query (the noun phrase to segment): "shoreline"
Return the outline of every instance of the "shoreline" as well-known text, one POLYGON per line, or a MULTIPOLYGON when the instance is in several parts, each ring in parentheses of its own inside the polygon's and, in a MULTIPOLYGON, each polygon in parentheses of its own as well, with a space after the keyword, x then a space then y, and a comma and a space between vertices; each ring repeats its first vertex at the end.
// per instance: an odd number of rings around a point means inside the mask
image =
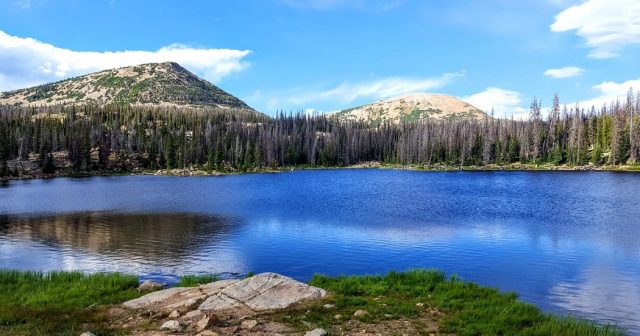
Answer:
POLYGON ((197 168, 192 168, 165 170, 143 170, 135 169, 131 171, 114 171, 108 170, 76 173, 67 171, 50 174, 37 173, 14 176, 7 176, 0 178, 0 182, 18 180, 50 179, 59 178, 78 178, 124 176, 180 176, 184 177, 199 176, 222 176, 269 173, 282 173, 303 170, 326 170, 349 169, 376 169, 399 170, 430 172, 457 172, 461 171, 474 172, 526 172, 530 171, 541 172, 582 172, 587 171, 633 173, 640 173, 640 165, 603 165, 599 166, 593 165, 574 166, 564 165, 539 165, 527 164, 491 165, 479 166, 475 165, 465 166, 433 165, 415 165, 385 164, 377 162, 367 162, 344 166, 309 166, 305 165, 293 166, 286 166, 274 168, 265 168, 242 171, 210 171, 197 168))
MULTIPOLYGON (((262 312, 242 310, 240 305, 237 309, 244 316, 233 318, 215 310, 209 311, 201 305, 209 298, 202 297, 187 306, 174 305, 163 293, 149 294, 163 288, 159 283, 140 283, 139 276, 116 273, 85 273, 74 271, 37 272, 0 269, 0 323, 0 334, 23 335, 44 332, 48 334, 79 334, 88 330, 103 335, 139 334, 144 335, 193 334, 194 321, 188 321, 188 316, 204 316, 208 319, 204 328, 213 332, 205 335, 229 334, 250 335, 264 331, 287 330, 289 335, 304 335, 312 329, 321 328, 329 333, 350 335, 364 329, 374 330, 381 335, 395 335, 399 330, 408 335, 435 334, 449 335, 486 334, 530 335, 534 334, 620 336, 625 334, 624 329, 568 315, 543 312, 538 306, 518 299, 517 293, 501 291, 494 287, 480 285, 434 269, 419 269, 375 275, 366 274, 334 277, 316 274, 307 284, 326 291, 327 295, 262 312), (159 297, 154 305, 136 308, 122 303, 134 301, 151 302, 136 298, 151 296, 159 297), (179 328, 170 331, 163 328, 172 319, 179 328), (249 328, 245 328, 247 320, 254 321, 249 328), (64 292, 73 294, 60 296, 64 292), (160 300, 168 301, 160 305, 160 300)), ((201 295, 203 290, 230 283, 213 275, 183 275, 178 285, 162 292, 169 294, 192 288, 201 295)), ((247 282, 254 278, 269 276, 284 277, 273 273, 249 274, 235 282, 247 282)), ((307 285, 285 277, 301 286, 307 285)))

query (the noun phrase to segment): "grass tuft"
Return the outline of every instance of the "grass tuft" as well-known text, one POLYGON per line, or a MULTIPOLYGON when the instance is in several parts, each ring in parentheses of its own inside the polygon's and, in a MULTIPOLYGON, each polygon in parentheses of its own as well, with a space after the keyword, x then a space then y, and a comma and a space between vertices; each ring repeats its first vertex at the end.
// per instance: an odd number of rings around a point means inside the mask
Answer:
POLYGON ((212 282, 220 280, 219 276, 215 274, 206 274, 204 275, 186 275, 181 277, 179 283, 175 286, 180 287, 194 287, 202 284, 206 284, 212 282))

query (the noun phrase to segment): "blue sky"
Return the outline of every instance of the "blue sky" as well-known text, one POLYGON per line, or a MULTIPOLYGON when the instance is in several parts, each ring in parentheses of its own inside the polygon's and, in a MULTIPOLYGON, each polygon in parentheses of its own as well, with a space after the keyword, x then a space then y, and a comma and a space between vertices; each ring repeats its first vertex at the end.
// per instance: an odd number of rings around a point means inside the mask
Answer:
POLYGON ((174 60, 262 111, 271 114, 279 110, 303 110, 334 111, 409 92, 440 92, 460 97, 484 109, 495 108, 498 115, 508 116, 525 114, 532 96, 539 96, 547 106, 556 91, 564 103, 598 104, 624 95, 630 86, 640 89, 640 0, 455 0, 237 0, 233 1, 61 0, 0 0, 0 91, 58 80, 106 68, 156 61, 174 60))

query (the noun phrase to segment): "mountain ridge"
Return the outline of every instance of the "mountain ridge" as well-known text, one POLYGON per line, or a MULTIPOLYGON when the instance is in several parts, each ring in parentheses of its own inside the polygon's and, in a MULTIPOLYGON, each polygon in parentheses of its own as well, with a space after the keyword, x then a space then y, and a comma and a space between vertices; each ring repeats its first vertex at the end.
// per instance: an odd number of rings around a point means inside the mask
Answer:
POLYGON ((483 119, 488 117, 486 113, 476 107, 453 96, 436 93, 411 93, 380 100, 371 103, 339 111, 335 113, 339 120, 363 121, 378 124, 384 122, 400 123, 402 121, 427 120, 466 119, 483 119))
POLYGON ((158 106, 230 108, 248 110, 254 110, 241 100, 205 80, 200 78, 173 61, 162 63, 150 63, 104 70, 63 80, 57 82, 0 93, 0 105, 35 107, 58 105, 106 105, 118 103, 136 105, 158 106))

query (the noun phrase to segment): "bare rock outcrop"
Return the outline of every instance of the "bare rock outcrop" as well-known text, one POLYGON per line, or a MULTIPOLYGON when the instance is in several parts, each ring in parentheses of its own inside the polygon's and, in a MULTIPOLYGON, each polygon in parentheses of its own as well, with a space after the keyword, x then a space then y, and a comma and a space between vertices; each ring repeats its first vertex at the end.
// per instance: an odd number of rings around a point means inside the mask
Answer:
POLYGON ((154 292, 122 304, 125 309, 143 310, 142 315, 150 314, 156 316, 172 318, 158 328, 162 331, 179 331, 186 330, 197 333, 213 330, 226 330, 224 326, 229 325, 229 321, 242 321, 237 329, 249 333, 264 333, 269 334, 275 330, 288 329, 276 324, 260 324, 255 320, 244 320, 249 316, 258 316, 260 312, 285 308, 302 301, 320 298, 326 296, 326 291, 297 281, 288 277, 274 273, 264 273, 242 280, 223 280, 191 288, 181 287, 171 288, 154 292))
POLYGON ((196 305, 200 301, 204 300, 210 296, 215 295, 223 289, 234 283, 241 281, 239 280, 222 280, 211 283, 194 287, 175 287, 154 292, 133 300, 128 301, 122 304, 126 308, 155 308, 161 310, 165 310, 172 311, 178 309, 188 310, 196 305))
POLYGON ((320 298, 326 296, 326 291, 297 281, 288 277, 274 273, 264 273, 235 283, 225 288, 215 295, 208 297, 199 307, 200 310, 223 310, 248 307, 252 311, 260 311, 285 308, 293 304, 304 300, 320 298))

